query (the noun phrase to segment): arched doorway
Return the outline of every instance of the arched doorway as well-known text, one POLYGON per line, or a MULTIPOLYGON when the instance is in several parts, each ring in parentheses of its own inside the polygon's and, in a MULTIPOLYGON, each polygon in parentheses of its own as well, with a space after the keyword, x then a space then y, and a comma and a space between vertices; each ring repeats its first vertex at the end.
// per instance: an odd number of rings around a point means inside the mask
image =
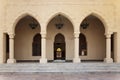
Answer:
POLYGON ((33 39, 32 48, 32 56, 41 56, 41 35, 40 34, 36 34, 33 39))
POLYGON ((59 33, 55 36, 54 45, 54 60, 56 60, 60 59, 61 60, 65 60, 65 52, 66 54, 65 45, 65 39, 63 35, 59 33))
POLYGON ((82 56, 86 56, 87 54, 87 43, 86 38, 84 34, 80 33, 79 38, 79 55, 82 56))
POLYGON ((15 58, 17 61, 18 62, 36 62, 36 61, 38 62, 40 58, 40 49, 37 48, 41 46, 37 46, 39 45, 40 45, 40 40, 41 42, 40 38, 41 40, 40 34, 37 33, 40 33, 40 26, 37 20, 31 16, 29 15, 27 15, 25 16, 19 20, 15 28, 15 58), (37 45, 36 47, 35 45, 36 43, 37 45), (39 40, 39 44, 38 42, 39 40), (35 26, 37 27, 34 27, 35 26))

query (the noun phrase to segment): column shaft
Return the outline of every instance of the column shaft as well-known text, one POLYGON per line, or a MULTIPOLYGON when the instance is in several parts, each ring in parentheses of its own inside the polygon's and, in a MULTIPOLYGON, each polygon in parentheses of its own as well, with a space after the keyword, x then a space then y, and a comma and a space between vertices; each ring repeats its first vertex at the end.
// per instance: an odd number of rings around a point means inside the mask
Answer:
POLYGON ((112 39, 108 38, 106 40, 106 48, 107 46, 106 53, 107 53, 106 56, 107 58, 111 58, 111 40, 112 39))
POLYGON ((9 42, 10 40, 9 47, 10 48, 9 59, 7 61, 7 63, 15 63, 16 61, 14 58, 14 34, 10 34, 9 37, 9 42))
POLYGON ((74 43, 74 57, 73 61, 74 63, 78 63, 82 61, 80 61, 79 52, 79 33, 75 33, 74 36, 75 36, 74 43))
POLYGON ((42 58, 46 58, 46 40, 43 36, 42 39, 42 58))
POLYGON ((47 63, 46 54, 46 34, 41 34, 42 38, 41 43, 42 54, 41 55, 40 63, 47 63))
POLYGON ((10 59, 14 59, 14 38, 10 38, 10 46, 9 44, 10 50, 10 55, 9 53, 10 57, 9 55, 10 59))
POLYGON ((113 61, 113 59, 111 57, 111 34, 107 34, 106 37, 106 57, 104 61, 107 63, 112 63, 113 61))

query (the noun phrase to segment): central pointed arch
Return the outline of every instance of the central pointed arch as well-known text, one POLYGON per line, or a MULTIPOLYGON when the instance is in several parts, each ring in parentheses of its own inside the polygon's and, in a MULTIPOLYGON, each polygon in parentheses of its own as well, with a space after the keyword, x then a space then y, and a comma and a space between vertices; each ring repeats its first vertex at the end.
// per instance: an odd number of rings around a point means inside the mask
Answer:
POLYGON ((72 18, 64 13, 60 12, 56 13, 54 15, 50 15, 50 16, 47 21, 46 24, 46 30, 47 28, 47 27, 50 21, 56 17, 56 16, 60 15, 64 17, 68 20, 69 20, 73 27, 73 30, 75 30, 74 27, 75 29, 74 24, 74 22, 72 18))
MULTIPOLYGON (((47 56, 48 60, 54 60, 54 56, 55 55, 51 54, 55 52, 54 47, 54 39, 56 35, 56 34, 60 33, 65 36, 64 37, 64 38, 69 41, 66 41, 66 46, 65 44, 66 48, 66 55, 64 59, 67 59, 72 60, 73 58, 74 48, 73 44, 74 46, 74 38, 73 40, 74 34, 73 36, 74 32, 74 28, 72 23, 70 19, 69 21, 70 18, 67 18, 69 17, 61 13, 58 13, 56 14, 49 19, 47 25, 47 34, 46 38, 47 40, 47 44, 51 46, 52 47, 48 47, 47 45, 48 52, 47 50, 47 56), (63 24, 62 28, 58 28, 56 25, 58 19, 61 19, 59 17, 63 18, 62 19, 62 21, 64 25, 63 24), (68 47, 71 46, 73 47, 68 47)), ((59 38, 63 39, 63 37, 61 37, 59 38)))

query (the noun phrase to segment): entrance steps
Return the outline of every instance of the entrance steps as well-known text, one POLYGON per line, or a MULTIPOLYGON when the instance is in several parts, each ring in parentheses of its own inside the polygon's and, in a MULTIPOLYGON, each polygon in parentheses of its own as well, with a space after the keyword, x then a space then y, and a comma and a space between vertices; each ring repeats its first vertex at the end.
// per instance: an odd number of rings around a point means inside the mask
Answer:
POLYGON ((64 63, 66 61, 64 60, 55 60, 52 62, 57 63, 64 63))
POLYGON ((9 72, 7 73, 12 72, 17 73, 24 72, 22 73, 28 72, 32 73, 36 72, 40 73, 38 72, 64 72, 62 73, 67 72, 71 72, 69 73, 74 72, 120 72, 120 64, 114 63, 109 64, 111 63, 49 63, 45 64, 35 63, 17 63, 15 64, 0 64, 0 73, 9 72))

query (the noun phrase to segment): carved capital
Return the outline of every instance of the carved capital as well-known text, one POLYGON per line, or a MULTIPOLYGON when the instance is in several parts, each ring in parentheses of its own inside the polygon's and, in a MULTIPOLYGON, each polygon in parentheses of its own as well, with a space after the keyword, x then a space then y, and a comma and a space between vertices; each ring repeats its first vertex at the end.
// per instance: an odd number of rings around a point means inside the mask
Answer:
POLYGON ((80 32, 74 32, 74 36, 75 38, 79 38, 79 36, 80 32))
POLYGON ((105 35, 107 39, 111 38, 111 33, 106 33, 105 35))
POLYGON ((44 32, 42 32, 40 33, 42 38, 46 38, 46 33, 44 32))
POLYGON ((15 34, 9 34, 9 38, 11 39, 14 39, 15 34))

